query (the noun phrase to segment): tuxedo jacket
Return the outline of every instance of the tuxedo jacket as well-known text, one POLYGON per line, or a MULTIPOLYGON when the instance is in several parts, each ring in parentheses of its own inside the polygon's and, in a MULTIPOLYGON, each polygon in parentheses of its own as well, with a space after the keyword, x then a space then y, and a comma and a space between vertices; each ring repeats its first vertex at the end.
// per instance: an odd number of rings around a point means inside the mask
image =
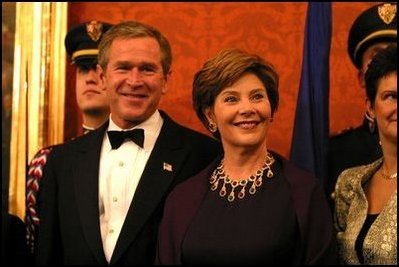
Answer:
MULTIPOLYGON (((99 219, 99 166, 101 149, 104 135, 108 126, 108 122, 96 130, 53 149, 45 166, 38 199, 39 216, 41 221, 37 238, 37 249, 35 257, 36 264, 65 264, 106 265, 107 263, 103 250, 99 219)), ((165 113, 161 112, 164 121, 161 131, 143 172, 133 198, 119 236, 109 264, 150 265, 154 263, 158 228, 162 215, 165 198, 174 186, 200 171, 221 153, 221 146, 216 140, 175 123, 165 113), (164 162, 172 166, 172 171, 168 168, 164 169, 164 162)))

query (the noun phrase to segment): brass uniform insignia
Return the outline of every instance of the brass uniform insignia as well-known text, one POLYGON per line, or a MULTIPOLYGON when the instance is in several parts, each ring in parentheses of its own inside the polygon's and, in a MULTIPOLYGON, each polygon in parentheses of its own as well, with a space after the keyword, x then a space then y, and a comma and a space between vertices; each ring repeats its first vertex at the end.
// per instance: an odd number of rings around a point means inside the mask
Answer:
POLYGON ((89 37, 95 42, 97 42, 100 38, 102 34, 102 30, 103 26, 102 23, 101 23, 97 21, 92 21, 86 24, 86 30, 89 37))
POLYGON ((381 19, 384 23, 389 24, 392 22, 396 15, 397 6, 388 3, 378 7, 378 14, 381 19))

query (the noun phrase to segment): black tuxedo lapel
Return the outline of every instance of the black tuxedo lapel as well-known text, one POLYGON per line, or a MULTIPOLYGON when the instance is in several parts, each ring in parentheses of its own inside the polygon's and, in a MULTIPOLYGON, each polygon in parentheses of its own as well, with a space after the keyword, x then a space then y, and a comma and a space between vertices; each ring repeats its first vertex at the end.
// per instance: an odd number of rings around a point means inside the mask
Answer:
POLYGON ((148 161, 135 193, 124 224, 118 239, 110 264, 116 263, 120 257, 134 240, 142 227, 152 214, 163 198, 180 167, 187 156, 188 150, 181 144, 180 131, 169 118, 164 116, 164 123, 157 141, 148 161), (170 165, 172 169, 170 172, 170 165))
POLYGON ((99 183, 99 162, 103 138, 105 131, 108 127, 108 123, 106 123, 100 128, 90 133, 82 139, 82 143, 77 146, 76 157, 73 179, 74 178, 75 189, 81 223, 82 227, 87 243, 98 260, 100 264, 108 264, 104 255, 100 230, 99 219, 99 201, 98 197, 99 183))

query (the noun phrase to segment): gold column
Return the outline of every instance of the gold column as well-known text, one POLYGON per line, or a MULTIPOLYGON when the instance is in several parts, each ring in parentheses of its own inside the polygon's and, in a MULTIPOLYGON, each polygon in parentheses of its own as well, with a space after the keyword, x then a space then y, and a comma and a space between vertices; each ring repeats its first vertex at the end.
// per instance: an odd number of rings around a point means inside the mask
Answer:
POLYGON ((10 164, 9 211, 23 219, 25 214, 25 199, 26 167, 28 162, 41 147, 62 142, 63 138, 65 80, 65 62, 66 58, 63 42, 66 33, 67 13, 67 3, 43 2, 18 2, 16 9, 16 23, 14 65, 14 75, 12 109, 10 164))
POLYGON ((67 31, 67 2, 51 3, 51 30, 50 42, 51 46, 50 52, 49 81, 49 122, 47 144, 55 144, 63 142, 64 138, 64 121, 65 99, 66 53, 64 45, 64 41, 67 31))

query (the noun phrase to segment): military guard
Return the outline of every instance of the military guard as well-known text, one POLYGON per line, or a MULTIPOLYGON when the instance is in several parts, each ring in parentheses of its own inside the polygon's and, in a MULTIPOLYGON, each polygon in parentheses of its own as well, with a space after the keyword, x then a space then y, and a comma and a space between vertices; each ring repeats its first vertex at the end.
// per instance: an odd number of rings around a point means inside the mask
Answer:
MULTIPOLYGON (((348 53, 353 64, 358 70, 358 77, 361 87, 365 88, 364 76, 368 65, 375 54, 392 43, 397 43, 397 7, 396 3, 384 3, 375 5, 361 13, 354 22, 350 30, 348 40, 348 53)), ((333 192, 337 178, 342 171, 350 167, 362 165, 370 163, 381 157, 382 154, 375 123, 373 119, 366 113, 362 124, 358 127, 345 130, 339 134, 330 138, 328 167, 329 169, 329 179, 327 185, 327 194, 331 196, 329 200, 332 208, 333 204, 333 192)))
POLYGON ((98 45, 103 35, 112 25, 107 23, 96 21, 91 21, 86 23, 80 24, 69 31, 65 39, 65 44, 66 50, 71 60, 71 63, 76 66, 76 97, 79 108, 82 112, 83 125, 83 133, 96 129, 108 119, 109 111, 109 103, 104 88, 95 72, 96 70, 98 51, 98 45))
MULTIPOLYGON (((76 66, 76 98, 79 108, 82 112, 83 126, 83 133, 87 133, 102 125, 108 119, 109 113, 109 104, 103 86, 100 81, 95 72, 97 63, 98 49, 98 45, 103 35, 112 25, 108 23, 96 21, 90 21, 78 25, 72 28, 67 34, 65 40, 65 47, 72 64, 76 66)), ((42 172, 47 160, 47 158, 54 146, 50 146, 39 150, 28 165, 28 171, 26 189, 26 219, 27 241, 30 251, 34 254, 34 242, 36 229, 40 223, 37 211, 36 197, 39 189, 42 176, 42 172)))

